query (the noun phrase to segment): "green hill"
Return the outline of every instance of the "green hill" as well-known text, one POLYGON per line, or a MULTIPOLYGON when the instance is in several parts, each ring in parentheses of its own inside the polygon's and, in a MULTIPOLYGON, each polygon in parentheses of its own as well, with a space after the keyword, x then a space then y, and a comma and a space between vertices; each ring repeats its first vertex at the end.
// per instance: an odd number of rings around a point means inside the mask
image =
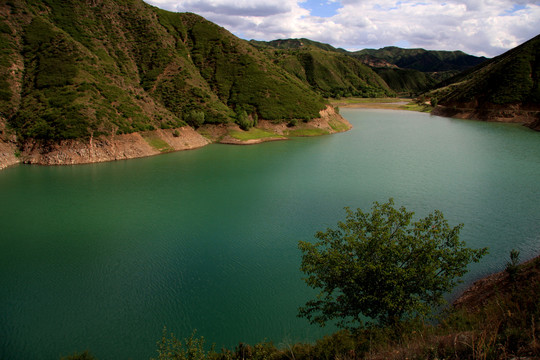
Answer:
POLYGON ((317 48, 328 51, 339 52, 346 52, 346 50, 341 49, 337 49, 331 45, 311 40, 304 38, 298 39, 281 39, 269 41, 264 41, 250 40, 250 43, 257 47, 262 48, 289 49, 298 49, 306 47, 312 47, 317 48))
POLYGON ((6 123, 22 142, 32 139, 54 140, 86 138, 103 134, 109 135, 183 126, 189 124, 233 122, 238 113, 244 112, 253 117, 272 120, 307 119, 318 117, 320 110, 325 108, 325 101, 300 81, 276 65, 247 42, 237 38, 224 29, 194 14, 166 12, 146 4, 141 0, 10 0, 0 2, 0 110, 2 123, 6 123))
POLYGON ((472 69, 447 80, 439 88, 427 94, 430 98, 435 98, 440 106, 436 109, 436 113, 445 115, 490 120, 526 123, 532 128, 540 129, 540 61, 540 35, 499 56, 485 62, 472 69))
POLYGON ((374 70, 388 85, 392 89, 397 92, 402 94, 404 93, 412 95, 428 90, 434 87, 438 82, 437 78, 431 74, 422 72, 417 70, 396 68, 380 67, 382 68, 374 68, 374 70))
POLYGON ((372 69, 356 59, 348 55, 343 50, 339 50, 327 44, 320 43, 305 39, 289 39, 285 40, 277 40, 269 42, 251 41, 271 58, 275 63, 325 97, 357 96, 364 97, 378 97, 395 96, 394 91, 372 69))

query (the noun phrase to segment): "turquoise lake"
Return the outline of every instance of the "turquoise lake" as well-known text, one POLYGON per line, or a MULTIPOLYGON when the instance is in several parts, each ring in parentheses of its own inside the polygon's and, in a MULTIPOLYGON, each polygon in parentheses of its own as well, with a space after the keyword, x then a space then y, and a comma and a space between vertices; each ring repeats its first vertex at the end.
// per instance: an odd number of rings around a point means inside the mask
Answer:
POLYGON ((341 113, 355 126, 351 131, 335 135, 245 146, 211 145, 201 149, 127 161, 63 167, 15 166, 0 172, 0 359, 55 359, 88 349, 98 359, 146 359, 157 356, 156 347, 164 326, 182 340, 195 330, 218 348, 267 340, 283 346, 299 341, 312 341, 334 329, 319 328, 296 316, 297 309, 314 294, 302 281, 298 240, 312 240, 316 231, 332 227, 345 216, 344 206, 369 210, 374 201, 384 202, 390 198, 422 217, 439 208, 452 225, 465 224, 460 237, 471 247, 489 247, 490 253, 464 277, 464 284, 447 297, 452 300, 469 283, 482 276, 503 269, 511 249, 519 249, 523 261, 540 253, 540 134, 520 126, 451 119, 412 112, 376 110, 342 109, 341 113))

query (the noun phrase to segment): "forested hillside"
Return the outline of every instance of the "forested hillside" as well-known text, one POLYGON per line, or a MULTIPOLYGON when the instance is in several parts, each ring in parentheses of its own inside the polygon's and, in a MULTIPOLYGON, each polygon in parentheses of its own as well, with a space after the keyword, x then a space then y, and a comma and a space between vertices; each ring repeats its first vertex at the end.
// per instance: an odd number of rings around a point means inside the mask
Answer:
POLYGON ((104 134, 121 134, 163 128, 177 128, 187 123, 197 127, 203 123, 224 123, 234 121, 241 112, 252 118, 279 120, 316 118, 325 106, 324 99, 310 90, 305 84, 276 65, 248 43, 235 37, 226 30, 194 14, 166 12, 146 4, 141 0, 42 0, 9 0, 0 3, 0 103, 1 120, 23 142, 29 139, 53 140, 89 138, 104 134))

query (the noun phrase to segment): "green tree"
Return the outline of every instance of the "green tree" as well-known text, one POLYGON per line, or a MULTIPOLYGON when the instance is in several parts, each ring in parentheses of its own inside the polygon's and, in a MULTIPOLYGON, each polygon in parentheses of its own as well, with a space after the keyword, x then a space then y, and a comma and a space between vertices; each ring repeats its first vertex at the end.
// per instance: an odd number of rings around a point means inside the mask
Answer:
POLYGON ((196 129, 197 128, 204 124, 205 118, 205 113, 202 111, 192 111, 186 116, 185 120, 188 124, 196 129))
POLYGON ((505 269, 509 276, 509 278, 511 282, 515 282, 517 274, 519 267, 519 261, 520 253, 517 249, 512 249, 510 252, 510 262, 507 262, 506 267, 505 269))
POLYGON ((246 131, 253 127, 253 121, 250 119, 245 110, 242 110, 237 113, 236 123, 240 126, 242 130, 246 131))
POLYGON ((381 326, 395 326, 402 320, 429 315, 435 307, 444 303, 443 294, 449 291, 459 282, 458 278, 465 274, 469 263, 476 262, 487 253, 487 249, 469 249, 458 239, 462 224, 451 228, 438 209, 424 218, 413 222, 413 213, 403 208, 396 209, 392 198, 387 203, 381 204, 374 202, 371 213, 366 213, 359 209, 355 212, 346 207, 346 222, 338 222, 338 230, 330 229, 316 234, 317 242, 313 243, 300 241, 299 247, 302 252, 301 270, 307 275, 305 280, 310 287, 321 290, 315 300, 311 300, 299 309, 299 316, 307 318, 310 322, 324 326, 327 321, 337 320, 337 326, 355 328, 374 322, 381 326))

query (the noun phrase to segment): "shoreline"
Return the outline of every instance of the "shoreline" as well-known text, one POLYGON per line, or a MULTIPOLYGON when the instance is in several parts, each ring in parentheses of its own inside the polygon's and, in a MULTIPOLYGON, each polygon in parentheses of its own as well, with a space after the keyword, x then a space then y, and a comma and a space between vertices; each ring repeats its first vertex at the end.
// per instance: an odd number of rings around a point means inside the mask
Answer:
MULTIPOLYGON (((509 272, 504 269, 500 271, 479 278, 466 287, 463 292, 456 297, 449 305, 453 308, 464 308, 469 310, 478 309, 484 306, 491 300, 499 296, 501 292, 509 290, 515 283, 510 278, 509 272)), ((540 255, 537 255, 532 258, 522 262, 518 265, 520 269, 521 276, 530 279, 538 278, 540 274, 540 255)))
POLYGON ((428 102, 421 104, 416 103, 414 99, 402 98, 349 98, 342 100, 331 100, 332 105, 345 108, 399 110, 413 111, 429 113, 434 115, 457 119, 472 120, 499 123, 518 124, 529 128, 535 131, 540 131, 540 108, 527 108, 517 104, 488 107, 459 107, 438 105, 434 107, 428 102))
POLYGON ((348 108, 373 109, 400 110, 423 112, 430 112, 433 108, 427 103, 421 105, 414 102, 414 99, 408 98, 346 98, 348 99, 331 100, 331 104, 335 107, 348 108))
POLYGON ((332 105, 328 106, 319 112, 320 116, 307 122, 298 121, 293 125, 285 123, 274 123, 268 120, 261 120, 257 127, 244 131, 236 124, 204 125, 196 130, 189 126, 173 129, 161 129, 150 131, 119 135, 103 136, 86 140, 64 140, 57 143, 51 143, 34 140, 26 142, 21 148, 17 147, 15 141, 8 142, 4 139, 0 139, 0 170, 19 163, 41 165, 71 165, 95 163, 146 157, 173 152, 200 148, 212 143, 217 143, 237 145, 250 145, 271 141, 286 140, 292 137, 313 136, 327 135, 350 130, 352 126, 347 120, 337 113, 332 105))

